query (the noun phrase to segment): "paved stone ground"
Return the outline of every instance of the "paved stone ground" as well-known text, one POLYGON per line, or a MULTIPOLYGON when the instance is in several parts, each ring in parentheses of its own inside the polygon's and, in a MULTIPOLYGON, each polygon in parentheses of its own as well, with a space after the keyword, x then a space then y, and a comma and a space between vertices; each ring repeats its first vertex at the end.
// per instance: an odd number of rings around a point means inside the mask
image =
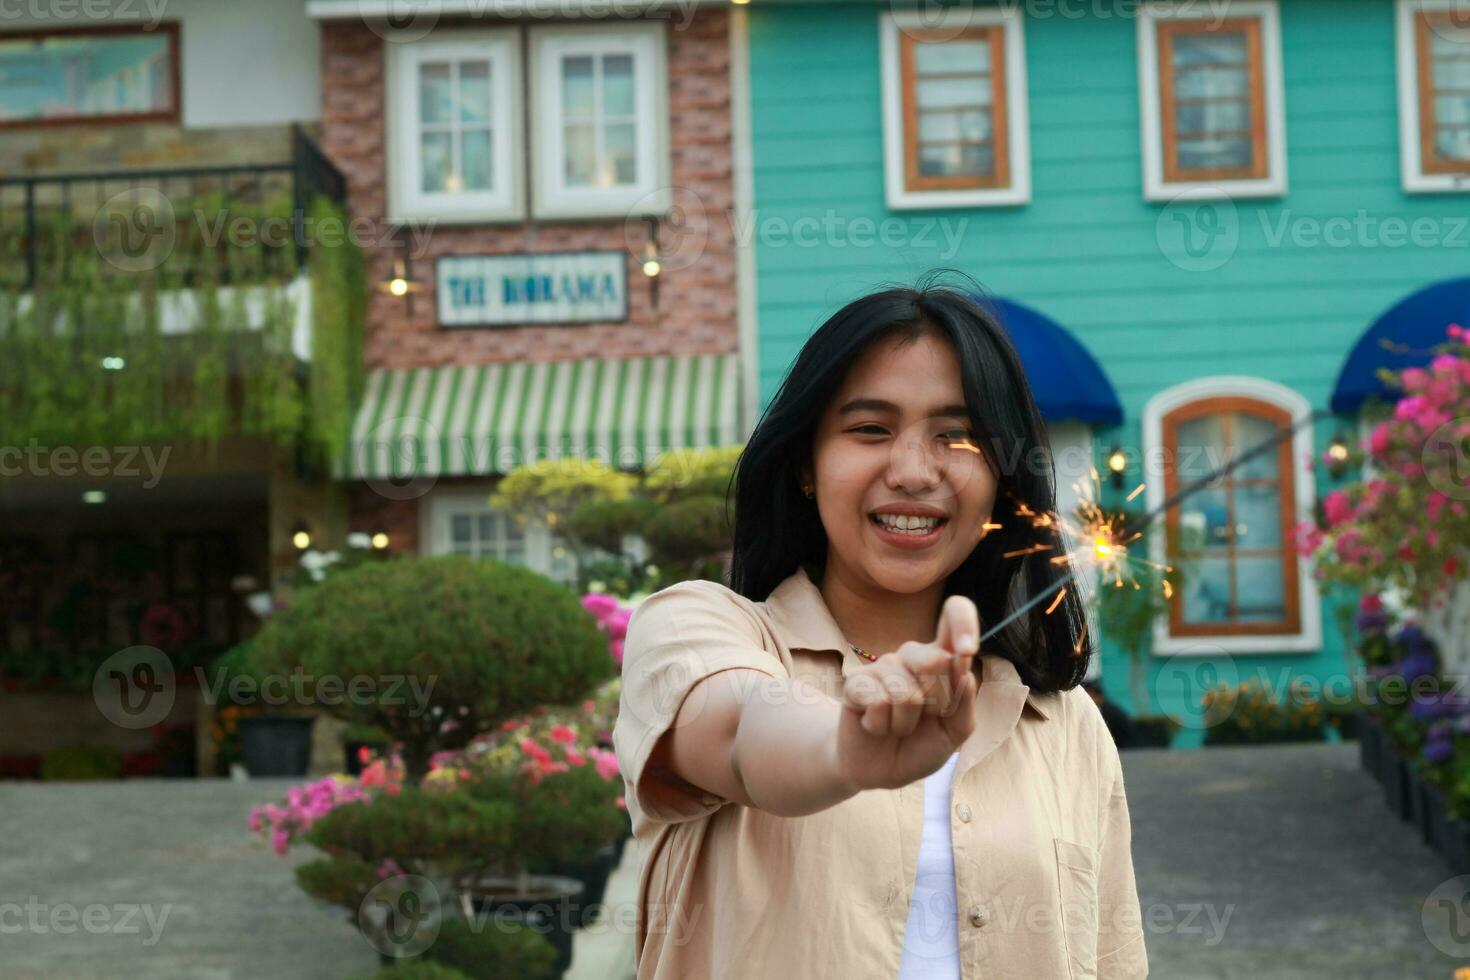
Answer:
MULTIPOLYGON (((1435 950, 1420 923, 1424 898, 1450 874, 1408 826, 1387 813, 1376 784, 1357 769, 1355 743, 1327 745, 1133 752, 1124 755, 1141 903, 1154 922, 1147 935, 1152 977, 1164 980, 1365 980, 1448 979, 1459 962, 1435 950)), ((366 976, 375 968, 375 957, 340 911, 316 905, 296 887, 290 869, 299 858, 282 860, 247 835, 243 821, 251 805, 284 794, 288 781, 131 782, 87 785, 0 784, 0 976, 7 980, 322 980, 366 976), (152 926, 140 915, 129 934, 12 932, 5 902, 24 905, 32 898, 49 906, 144 905, 170 914, 151 945, 152 926)), ((580 935, 570 980, 626 980, 630 964, 627 934, 611 924, 580 935)), ((638 852, 631 842, 607 895, 611 903, 632 903, 638 852)))
POLYGON ((1422 844, 1415 829, 1388 812, 1378 784, 1358 768, 1357 742, 1335 744, 1215 748, 1193 751, 1137 750, 1123 755, 1133 829, 1135 866, 1146 924, 1152 906, 1158 925, 1145 928, 1152 976, 1169 980, 1320 980, 1449 980, 1456 966, 1470 963, 1441 954, 1427 938, 1420 912, 1432 890, 1452 876, 1439 855, 1422 844), (1223 929, 1213 926, 1205 911, 1186 921, 1195 907, 1212 907, 1223 929))

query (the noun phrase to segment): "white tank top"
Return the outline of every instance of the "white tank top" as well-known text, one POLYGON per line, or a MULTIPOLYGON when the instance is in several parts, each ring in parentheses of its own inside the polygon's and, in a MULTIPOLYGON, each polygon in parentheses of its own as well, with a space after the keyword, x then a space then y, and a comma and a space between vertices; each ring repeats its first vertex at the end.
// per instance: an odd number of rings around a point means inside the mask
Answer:
POLYGON ((958 925, 950 818, 951 780, 959 756, 956 751, 943 767, 924 780, 924 813, 916 876, 904 937, 899 980, 959 980, 958 925))

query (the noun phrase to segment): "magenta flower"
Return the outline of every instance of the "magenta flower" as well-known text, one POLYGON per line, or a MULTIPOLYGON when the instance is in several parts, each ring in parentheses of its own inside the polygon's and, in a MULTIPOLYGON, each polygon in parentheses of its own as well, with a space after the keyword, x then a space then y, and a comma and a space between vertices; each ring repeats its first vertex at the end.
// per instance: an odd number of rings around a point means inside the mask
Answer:
POLYGON ((549 735, 552 741, 565 745, 571 745, 575 743, 576 739, 576 735, 572 728, 564 724, 557 724, 551 729, 549 735))
POLYGON ((1350 520, 1353 516, 1353 507, 1346 492, 1342 490, 1334 490, 1324 498, 1324 512, 1330 528, 1350 520))

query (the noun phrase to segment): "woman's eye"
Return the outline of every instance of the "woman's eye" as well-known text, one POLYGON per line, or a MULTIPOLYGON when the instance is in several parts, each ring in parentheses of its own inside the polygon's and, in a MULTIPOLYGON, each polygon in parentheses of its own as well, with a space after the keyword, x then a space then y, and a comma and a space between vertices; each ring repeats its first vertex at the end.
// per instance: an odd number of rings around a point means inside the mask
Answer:
POLYGON ((965 429, 953 429, 942 434, 942 437, 954 441, 974 442, 976 437, 973 432, 965 429))
POLYGON ((874 432, 881 434, 885 431, 882 427, 876 424, 868 424, 854 428, 852 431, 857 433, 874 432))

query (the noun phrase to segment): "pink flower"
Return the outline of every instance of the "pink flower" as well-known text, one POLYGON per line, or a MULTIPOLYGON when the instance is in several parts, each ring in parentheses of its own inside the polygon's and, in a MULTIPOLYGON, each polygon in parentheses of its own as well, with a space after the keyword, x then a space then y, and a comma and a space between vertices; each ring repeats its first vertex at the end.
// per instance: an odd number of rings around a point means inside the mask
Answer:
POLYGON ((1440 491, 1430 491, 1426 501, 1426 516, 1430 522, 1437 522, 1440 513, 1449 502, 1449 498, 1440 491))
POLYGON ((1379 595, 1373 593, 1364 594, 1360 599, 1359 606, 1359 612, 1367 614, 1382 612, 1384 608, 1382 600, 1379 595))
POLYGON ((566 761, 572 766, 577 767, 583 767, 586 763, 586 759, 583 754, 573 749, 568 749, 565 754, 566 761))
POLYGON ((1379 457, 1383 456, 1388 452, 1391 438, 1388 422, 1382 422, 1375 427, 1370 437, 1369 449, 1372 454, 1379 457))
POLYGON ((543 765, 551 761, 551 757, 548 751, 531 738, 528 737, 521 740, 519 746, 524 753, 543 765))
POLYGON ((609 781, 619 776, 620 772, 618 761, 614 752, 598 749, 593 755, 597 775, 605 781, 609 781))
POLYGON ((287 852, 289 841, 289 837, 287 831, 283 828, 277 828, 272 835, 272 844, 276 854, 280 856, 285 856, 287 852))
POLYGON ((1334 527, 1347 521, 1353 517, 1353 507, 1345 490, 1333 490, 1324 500, 1324 511, 1329 527, 1334 527))
POLYGON ((615 639, 610 643, 611 652, 614 662, 621 668, 623 663, 624 651, 624 639, 615 639))
POLYGON ((1430 378, 1428 373, 1420 368, 1407 368, 1400 374, 1400 380, 1405 390, 1413 392, 1421 391, 1429 384, 1430 378))
POLYGON ((1456 339, 1465 339, 1469 331, 1457 324, 1452 324, 1447 327, 1446 333, 1449 338, 1456 339))
POLYGON ((626 810, 626 804, 625 797, 620 795, 615 799, 615 805, 620 809, 626 810))
POLYGON ((1452 354, 1440 354, 1431 361, 1430 370, 1436 374, 1454 376, 1458 375, 1460 359, 1452 354))
POLYGON ((558 724, 551 729, 549 736, 552 741, 565 745, 571 745, 575 743, 576 739, 576 735, 572 728, 564 724, 558 724))
POLYGON ((511 719, 501 724, 498 729, 499 732, 508 732, 528 724, 524 719, 511 719))
POLYGON ((601 622, 605 620, 619 608, 619 603, 617 598, 611 595, 603 593, 588 593, 582 597, 582 604, 585 609, 601 622))

